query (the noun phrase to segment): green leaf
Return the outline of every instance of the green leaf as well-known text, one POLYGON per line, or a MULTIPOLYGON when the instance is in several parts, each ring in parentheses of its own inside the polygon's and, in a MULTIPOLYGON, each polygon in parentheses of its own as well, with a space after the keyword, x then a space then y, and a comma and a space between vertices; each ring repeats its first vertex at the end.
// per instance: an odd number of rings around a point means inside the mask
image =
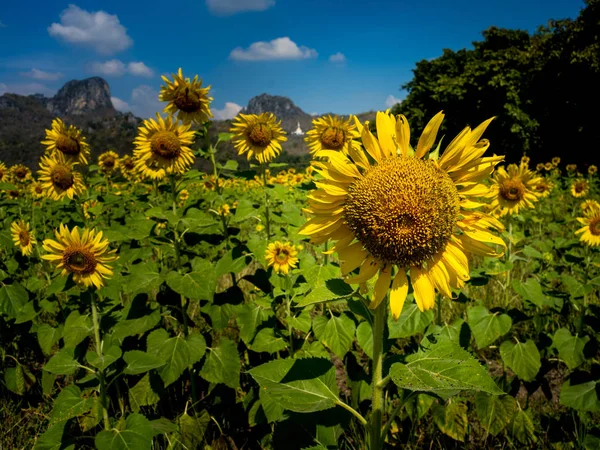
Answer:
POLYGON ((561 279, 563 283, 567 288, 567 291, 572 298, 583 297, 586 293, 586 287, 575 278, 567 274, 562 274, 561 279))
POLYGON ((150 449, 152 445, 153 431, 151 424, 143 415, 135 413, 128 415, 122 428, 113 428, 109 430, 104 430, 97 434, 95 439, 95 443, 98 450, 143 450, 150 449))
POLYGON ((170 338, 168 332, 163 329, 158 329, 149 334, 147 340, 147 351, 165 363, 158 370, 159 374, 163 380, 165 387, 178 380, 189 364, 190 360, 189 346, 183 337, 178 336, 170 338))
POLYGON ((284 408, 296 412, 313 412, 325 410, 333 407, 339 402, 338 393, 335 377, 335 369, 329 360, 317 358, 309 358, 305 359, 289 359, 275 360, 249 370, 250 375, 254 378, 261 388, 267 391, 270 397, 284 408))
POLYGON ((91 410, 94 400, 93 398, 83 398, 82 396, 81 389, 77 386, 71 385, 62 389, 54 402, 50 417, 51 423, 61 422, 71 418, 81 416, 91 410))
POLYGON ((191 332, 186 338, 186 342, 188 346, 189 350, 190 357, 189 364, 190 366, 200 361, 206 352, 206 342, 204 337, 199 333, 195 332, 191 332))
POLYGON ((62 326, 54 328, 47 324, 42 324, 38 326, 37 333, 38 342, 42 351, 46 355, 50 355, 54 346, 60 339, 62 335, 62 326))
POLYGON ((597 381, 590 381, 573 385, 572 380, 568 380, 561 386, 560 399, 560 403, 565 406, 575 409, 579 411, 598 412, 600 411, 600 399, 598 398, 597 385, 597 381))
POLYGON ((130 375, 134 375, 144 373, 163 366, 166 364, 163 359, 153 354, 137 350, 127 351, 123 356, 123 358, 127 365, 123 373, 130 375))
POLYGON ((74 450, 75 446, 68 438, 68 434, 65 433, 65 427, 67 423, 65 420, 49 427, 47 431, 36 441, 34 450, 74 450))
POLYGON ((86 358, 89 364, 94 367, 98 368, 100 370, 104 370, 119 359, 122 354, 120 347, 115 345, 111 345, 103 351, 103 353, 101 357, 94 351, 89 350, 86 354, 86 358))
POLYGON ((478 393, 475 399, 476 413, 482 425, 491 435, 495 436, 508 426, 512 419, 516 406, 515 400, 511 395, 493 396, 483 393, 478 393))
POLYGON ((559 356, 566 364, 571 371, 580 365, 586 360, 583 352, 585 346, 589 340, 588 336, 581 338, 577 336, 572 336, 568 330, 564 328, 560 328, 555 334, 553 338, 553 346, 558 350, 559 356))
POLYGON ((433 418, 440 431, 455 440, 462 442, 464 442, 468 426, 467 407, 464 403, 452 402, 446 405, 436 405, 433 409, 433 418))
POLYGON ((354 321, 345 315, 338 316, 333 316, 329 319, 321 336, 320 337, 321 342, 335 354, 343 359, 345 355, 351 347, 355 332, 356 327, 354 321))
POLYGON ((326 281, 324 285, 315 288, 305 297, 297 301, 297 306, 302 307, 317 303, 343 299, 351 296, 354 292, 351 286, 347 284, 341 279, 331 279, 326 281))
POLYGON ((310 330, 312 325, 311 312, 307 309, 303 309, 298 316, 292 317, 287 318, 288 321, 293 328, 307 334, 310 330))
POLYGON ((235 213, 233 217, 233 221, 237 223, 247 220, 248 218, 256 216, 260 212, 254 208, 254 204, 249 200, 245 199, 241 199, 238 203, 235 213))
POLYGON ((266 417, 268 422, 271 423, 279 421, 283 417, 284 409, 282 405, 278 402, 273 399, 268 390, 264 389, 259 389, 259 395, 261 406, 266 417))
POLYGON ((240 336, 246 345, 250 344, 256 333, 257 328, 268 318, 268 314, 262 306, 254 304, 244 304, 236 308, 236 321, 240 330, 240 336))
POLYGON ((476 306, 468 309, 468 324, 474 336, 478 348, 482 349, 487 347, 509 331, 512 325, 512 319, 506 314, 502 314, 496 313, 492 314, 483 306, 476 306))
POLYGON ((73 357, 73 349, 64 349, 61 350, 52 357, 44 366, 44 370, 51 373, 59 375, 70 375, 74 374, 78 367, 78 364, 73 357))
MULTIPOLYGON (((160 400, 160 396, 153 390, 150 375, 148 372, 139 382, 128 391, 129 402, 134 412, 139 412, 142 406, 148 406, 157 404, 160 400)), ((127 355, 128 351, 124 354, 127 355)))
POLYGON ((123 289, 126 294, 133 296, 139 293, 143 293, 152 294, 152 292, 158 289, 162 282, 156 263, 150 262, 148 263, 142 263, 132 266, 131 271, 129 276, 123 277, 124 283, 123 289))
POLYGON ((520 294, 523 299, 528 301, 539 307, 548 306, 553 305, 553 302, 549 300, 543 292, 541 286, 538 281, 534 278, 529 278, 524 284, 518 280, 513 280, 512 285, 513 289, 519 294, 520 294))
POLYGON ((509 429, 512 436, 516 437, 521 444, 528 445, 535 444, 537 441, 534 431, 534 424, 529 414, 519 408, 515 415, 514 415, 509 429))
POLYGON ((256 352, 267 352, 272 354, 282 350, 286 348, 287 344, 285 340, 280 336, 275 336, 274 330, 271 328, 262 328, 256 335, 252 343, 248 347, 252 350, 256 352))
POLYGON ((239 256, 234 258, 234 254, 235 248, 224 255, 217 263, 215 267, 216 275, 217 277, 221 276, 225 274, 232 273, 237 274, 247 266, 246 261, 246 255, 239 256))
POLYGON ((9 318, 16 319, 20 311, 29 300, 29 296, 27 290, 19 283, 16 282, 10 285, 5 285, 0 288, 0 313, 6 314, 9 318))
POLYGON ((395 339, 409 337, 421 332, 433 321, 434 315, 433 310, 421 312, 414 301, 411 302, 407 301, 402 309, 400 318, 396 321, 394 321, 390 313, 388 316, 389 339, 395 339))
POLYGON ((179 431, 175 438, 179 441, 180 447, 176 448, 189 449, 198 449, 203 448, 203 444, 205 440, 205 436, 208 426, 211 421, 210 414, 205 410, 204 410, 192 416, 191 416, 184 412, 182 415, 177 418, 178 431, 179 431))
MULTIPOLYGON (((234 135, 234 133, 229 133, 223 132, 218 134, 218 140, 223 142, 228 141, 232 139, 234 135)), ((235 163, 235 168, 229 169, 232 170, 237 170, 238 165, 237 161, 229 160, 228 160, 225 166, 226 168, 229 163, 235 163)))
POLYGON ((390 370, 390 375, 395 384, 399 387, 415 391, 432 392, 442 396, 450 396, 460 391, 479 391, 497 395, 503 393, 496 385, 484 367, 469 353, 456 344, 445 341, 440 341, 424 351, 408 356, 405 364, 397 363, 393 364, 390 370))
POLYGON ((95 397, 91 397, 92 404, 91 410, 78 418, 82 431, 89 431, 97 426, 101 421, 103 417, 103 410, 101 401, 98 396, 93 396, 95 397))
POLYGON ((138 318, 123 320, 114 325, 113 330, 113 337, 119 340, 121 340, 129 336, 140 335, 154 328, 161 318, 160 310, 154 310, 149 314, 138 318))
POLYGON ((358 343, 362 349, 369 358, 373 359, 373 338, 372 327, 369 322, 364 321, 359 324, 356 331, 356 335, 358 343))
POLYGON ((187 298, 194 300, 208 300, 212 302, 216 286, 216 277, 215 268, 211 265, 209 261, 203 260, 204 264, 200 264, 195 267, 194 271, 182 275, 175 271, 169 272, 166 278, 167 283, 171 289, 187 298))
POLYGON ((222 383, 236 390, 239 385, 240 372, 241 368, 240 363, 240 358, 238 353, 236 344, 232 341, 226 338, 222 337, 219 342, 218 347, 210 348, 205 362, 199 374, 206 380, 212 383, 222 383))
POLYGON ((25 376, 22 364, 17 364, 16 367, 7 368, 4 373, 4 380, 7 388, 11 391, 18 395, 23 395, 26 390, 25 376))
POLYGON ((534 380, 541 367, 541 358, 538 350, 533 340, 529 340, 524 343, 518 342, 515 344, 510 341, 504 342, 500 347, 500 355, 505 365, 511 369, 524 381, 530 381, 534 380))
POLYGON ((93 325, 89 315, 81 315, 78 311, 74 311, 67 317, 63 332, 63 339, 65 344, 65 348, 74 348, 86 338, 93 330, 93 325))

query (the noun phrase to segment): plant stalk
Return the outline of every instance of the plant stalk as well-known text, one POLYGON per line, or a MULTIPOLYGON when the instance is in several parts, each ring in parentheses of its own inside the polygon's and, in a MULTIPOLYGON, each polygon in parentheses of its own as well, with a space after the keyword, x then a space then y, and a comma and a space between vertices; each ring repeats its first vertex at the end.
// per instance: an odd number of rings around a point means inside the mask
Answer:
POLYGON ((370 450, 382 450, 382 437, 383 399, 383 394, 384 386, 382 382, 383 346, 384 331, 387 307, 387 298, 385 298, 376 309, 374 314, 373 339, 373 354, 372 377, 372 410, 369 423, 370 439, 370 450))
POLYGON ((267 240, 270 240, 271 236, 270 217, 270 212, 269 205, 270 201, 269 196, 267 184, 266 170, 266 166, 263 165, 262 170, 263 180, 264 184, 265 200, 265 210, 266 222, 267 240))
MULTIPOLYGON (((102 345, 100 337, 100 326, 96 302, 96 295, 94 291, 91 291, 91 302, 92 316, 94 331, 96 352, 100 360, 103 361, 102 350, 102 345)), ((99 369, 97 372, 100 386, 100 396, 103 418, 104 430, 110 430, 110 424, 107 407, 108 407, 107 400, 105 375, 103 369, 99 369)))

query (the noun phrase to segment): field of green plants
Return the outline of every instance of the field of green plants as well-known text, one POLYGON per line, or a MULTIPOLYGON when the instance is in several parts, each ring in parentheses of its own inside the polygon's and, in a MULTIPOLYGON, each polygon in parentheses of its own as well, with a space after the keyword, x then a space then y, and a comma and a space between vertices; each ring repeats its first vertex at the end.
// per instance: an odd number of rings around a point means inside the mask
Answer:
POLYGON ((437 114, 424 129, 409 129, 410 117, 379 112, 375 124, 329 117, 316 119, 307 139, 314 158, 310 168, 294 168, 276 162, 285 136, 273 115, 241 115, 215 145, 199 149, 210 115, 208 90, 178 72, 160 93, 167 113, 143 123, 132 155, 121 156, 109 151, 92 161, 83 134, 59 121, 48 125, 47 150, 36 176, 25 166, 0 167, 0 449, 250 449, 515 448, 600 449, 600 364, 597 331, 600 327, 600 222, 599 187, 595 166, 577 167, 557 158, 530 168, 529 158, 507 162, 483 136, 489 120, 441 143, 437 132, 444 114, 437 114), (237 162, 216 163, 220 143, 231 140, 251 161, 251 170, 239 171, 237 162), (205 157, 213 166, 211 174, 193 169, 194 161, 205 157))

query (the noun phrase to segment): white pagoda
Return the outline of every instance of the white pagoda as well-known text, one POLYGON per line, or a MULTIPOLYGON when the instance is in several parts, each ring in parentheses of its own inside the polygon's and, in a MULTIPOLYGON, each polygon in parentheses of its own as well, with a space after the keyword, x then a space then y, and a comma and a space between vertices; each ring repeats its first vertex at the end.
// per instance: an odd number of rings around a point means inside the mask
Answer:
POLYGON ((292 132, 293 135, 297 135, 299 136, 304 135, 304 133, 301 128, 300 125, 299 120, 297 124, 297 129, 292 132))

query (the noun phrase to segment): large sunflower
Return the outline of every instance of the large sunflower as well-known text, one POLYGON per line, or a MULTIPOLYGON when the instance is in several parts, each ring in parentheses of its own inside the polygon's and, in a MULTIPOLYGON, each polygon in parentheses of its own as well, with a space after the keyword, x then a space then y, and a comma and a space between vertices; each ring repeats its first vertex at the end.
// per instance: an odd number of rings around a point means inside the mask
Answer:
POLYGON ((275 116, 271 113, 266 112, 259 115, 251 114, 239 114, 232 125, 230 132, 234 133, 233 143, 239 155, 246 153, 249 161, 254 156, 261 164, 269 162, 275 158, 281 151, 281 142, 286 141, 285 132, 277 121, 275 116))
POLYGON ((126 179, 130 180, 135 179, 135 161, 133 157, 129 155, 123 155, 118 161, 118 166, 122 174, 126 179))
POLYGON ((299 260, 297 259, 298 252, 295 246, 289 243, 283 243, 279 241, 269 244, 265 253, 265 256, 268 266, 273 266, 276 273, 282 273, 287 274, 291 268, 295 268, 299 260))
POLYGON ((117 169, 119 161, 119 157, 117 153, 111 150, 108 150, 100 155, 98 158, 98 165, 100 166, 101 170, 104 174, 109 175, 117 169))
POLYGON ((359 273, 346 279, 349 284, 361 284, 377 276, 370 308, 376 308, 387 294, 391 283, 390 304, 393 317, 399 318, 410 285, 407 276, 409 272, 416 302, 421 311, 434 307, 436 289, 448 297, 452 296, 451 288, 461 288, 469 277, 468 253, 489 256, 500 256, 488 243, 504 245, 501 239, 489 232, 489 228, 504 229, 499 221, 483 213, 469 210, 483 205, 474 199, 486 194, 490 189, 480 182, 492 173, 496 164, 504 159, 500 156, 482 158, 489 145, 488 141, 479 139, 492 119, 486 121, 473 130, 467 127, 450 143, 440 158, 435 151, 426 158, 436 139, 437 132, 444 116, 440 112, 427 125, 414 151, 409 144, 410 131, 406 118, 378 112, 376 118, 377 138, 358 121, 364 150, 350 147, 348 155, 335 151, 324 151, 319 154, 329 161, 312 163, 324 179, 316 182, 317 190, 309 195, 310 207, 307 212, 315 216, 302 227, 299 233, 310 236, 314 243, 337 240, 334 249, 339 255, 343 276, 360 267, 359 273))
POLYGON ((16 164, 10 168, 10 176, 12 181, 16 183, 23 183, 27 182, 32 179, 32 174, 30 169, 26 166, 21 164, 16 164))
POLYGON ((584 213, 584 217, 576 218, 584 226, 576 231, 575 234, 581 234, 580 241, 581 241, 590 246, 600 246, 600 208, 593 206, 584 213))
POLYGON ((84 191, 86 189, 81 174, 73 169, 76 163, 68 161, 61 153, 57 153, 53 157, 42 156, 40 163, 40 169, 38 172, 39 181, 44 190, 44 195, 48 198, 54 200, 60 200, 66 196, 70 199, 84 191))
POLYGON ((333 117, 329 115, 312 120, 313 128, 306 133, 305 141, 309 146, 311 155, 323 150, 334 150, 348 153, 348 146, 355 145, 361 146, 358 142, 354 140, 360 137, 356 127, 352 122, 352 117, 346 120, 341 119, 337 115, 333 117))
POLYGON ((163 112, 173 114, 177 114, 178 119, 185 123, 193 122, 199 124, 207 122, 213 116, 211 111, 209 105, 213 98, 209 97, 208 94, 211 86, 202 89, 202 79, 198 80, 197 74, 192 80, 184 77, 180 67, 177 74, 172 74, 173 82, 163 75, 162 78, 167 86, 161 86, 161 90, 159 96, 159 100, 169 102, 163 112))
POLYGON ((94 285, 97 289, 103 286, 103 280, 110 277, 113 273, 108 263, 115 261, 118 257, 114 254, 116 250, 108 251, 109 240, 102 238, 102 231, 97 232, 93 229, 83 229, 81 234, 77 226, 70 230, 61 223, 60 229, 55 231, 56 240, 49 239, 43 240, 43 248, 49 253, 41 257, 56 265, 56 269, 62 269, 61 276, 73 275, 73 281, 86 287, 94 285))
POLYGON ((586 200, 584 200, 580 205, 580 207, 584 215, 586 214, 593 209, 600 209, 600 205, 597 201, 590 199, 586 200))
POLYGON ((87 164, 87 159, 90 155, 90 149, 85 137, 81 135, 81 131, 72 125, 67 128, 60 118, 56 118, 52 123, 52 128, 46 131, 46 140, 40 142, 46 146, 46 151, 52 155, 59 153, 65 156, 67 160, 76 161, 83 165, 87 164))
POLYGON ((143 177, 160 180, 167 174, 180 174, 186 172, 194 162, 195 156, 189 146, 193 143, 194 131, 190 131, 191 124, 186 124, 179 125, 172 115, 168 115, 165 120, 157 113, 157 120, 151 119, 145 120, 139 129, 139 133, 134 142, 135 146, 134 155, 136 169, 143 177))
POLYGON ((586 180, 581 179, 574 181, 571 186, 571 193, 573 197, 578 198, 584 197, 589 193, 590 185, 589 187, 589 182, 586 180))
POLYGON ((517 165, 513 164, 508 166, 507 170, 500 166, 492 178, 493 183, 489 192, 486 197, 491 198, 490 210, 493 215, 500 216, 518 214, 520 209, 533 207, 533 203, 539 200, 539 195, 536 194, 536 189, 542 178, 537 175, 533 172, 524 164, 517 165))
POLYGON ((11 230, 12 238, 15 244, 21 251, 22 255, 28 256, 32 253, 33 249, 33 245, 36 245, 36 240, 31 230, 30 229, 30 225, 22 220, 11 223, 11 230))

